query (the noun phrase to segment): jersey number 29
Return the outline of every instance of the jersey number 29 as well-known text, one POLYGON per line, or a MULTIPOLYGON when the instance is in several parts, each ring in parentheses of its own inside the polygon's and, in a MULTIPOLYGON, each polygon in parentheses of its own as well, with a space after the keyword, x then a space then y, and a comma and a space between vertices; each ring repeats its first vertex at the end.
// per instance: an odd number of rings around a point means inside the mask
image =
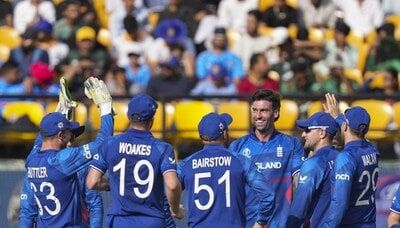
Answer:
MULTIPOLYGON (((209 194, 209 198, 206 204, 201 204, 198 198, 197 200, 196 198, 195 203, 196 207, 200 210, 208 210, 213 205, 214 201, 214 193, 212 189, 209 185, 205 184, 200 184, 200 179, 207 178, 211 178, 211 173, 209 172, 205 172, 201 173, 196 173, 194 176, 194 193, 197 194, 201 191, 205 191, 209 194)), ((218 180, 218 184, 221 184, 225 182, 225 191, 226 203, 226 207, 230 207, 231 203, 230 198, 230 171, 226 170, 224 174, 218 180)))
MULTIPOLYGON (((147 160, 139 160, 135 165, 133 169, 133 176, 136 183, 143 186, 148 185, 146 190, 144 192, 140 192, 139 188, 134 186, 133 190, 135 195, 139 198, 147 198, 150 194, 152 190, 154 182, 154 169, 150 162, 147 160), (139 175, 139 171, 143 166, 148 169, 148 175, 146 178, 142 179, 139 175)), ((118 164, 113 167, 113 172, 118 172, 116 171, 120 170, 120 173, 119 178, 120 176, 119 185, 119 194, 122 196, 126 195, 125 194, 125 176, 126 164, 126 160, 124 157, 118 164)))
POLYGON ((368 170, 364 170, 359 178, 358 182, 361 183, 363 183, 365 179, 366 181, 365 187, 364 189, 359 196, 356 201, 355 206, 360 206, 369 205, 370 203, 370 199, 363 196, 367 193, 370 188, 372 188, 373 194, 372 196, 371 194, 371 202, 374 203, 374 197, 375 191, 377 187, 378 169, 379 168, 375 168, 372 173, 372 176, 368 170))

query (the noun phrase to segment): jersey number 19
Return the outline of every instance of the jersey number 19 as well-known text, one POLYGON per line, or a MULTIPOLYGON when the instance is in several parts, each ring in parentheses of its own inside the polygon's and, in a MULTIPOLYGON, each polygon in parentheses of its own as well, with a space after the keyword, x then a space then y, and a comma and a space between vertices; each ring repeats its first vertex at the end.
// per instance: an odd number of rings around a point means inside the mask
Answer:
MULTIPOLYGON (((133 169, 133 176, 136 183, 143 186, 148 185, 146 190, 144 192, 140 192, 139 188, 134 186, 133 190, 135 195, 139 198, 147 198, 150 194, 152 190, 154 182, 154 169, 150 162, 147 160, 139 160, 135 165, 133 169), (146 178, 142 179, 139 175, 139 170, 142 168, 140 167, 144 167, 148 169, 148 175, 146 178)), ((119 179, 119 194, 122 196, 126 195, 125 194, 125 180, 126 160, 124 157, 118 164, 113 167, 113 172, 121 171, 120 172, 119 179)))

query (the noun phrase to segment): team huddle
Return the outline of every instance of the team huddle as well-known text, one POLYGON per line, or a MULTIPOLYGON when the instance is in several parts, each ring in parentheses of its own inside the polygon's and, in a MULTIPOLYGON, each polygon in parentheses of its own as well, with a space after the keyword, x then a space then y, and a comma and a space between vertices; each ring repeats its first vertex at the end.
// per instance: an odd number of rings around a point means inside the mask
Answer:
MULTIPOLYGON (((227 147, 229 140, 229 126, 233 120, 229 114, 210 113, 204 116, 198 124, 199 136, 204 145, 202 149, 178 163, 171 145, 154 137, 150 132, 158 103, 146 94, 135 95, 129 103, 127 115, 130 121, 130 129, 113 137, 113 121, 112 99, 104 82, 95 78, 89 78, 85 83, 85 93, 99 108, 101 115, 101 128, 93 141, 78 147, 71 146, 75 138, 84 133, 84 127, 70 120, 72 110, 77 104, 71 100, 67 89, 63 83, 56 112, 47 114, 40 123, 40 132, 26 161, 26 174, 21 198, 20 227, 103 227, 103 204, 100 191, 110 191, 112 200, 107 212, 107 227, 176 227, 174 218, 180 219, 187 216, 188 227, 268 227, 272 228, 289 227, 376 227, 375 193, 378 179, 378 150, 364 138, 369 128, 370 116, 362 107, 353 107, 340 114, 335 95, 327 94, 324 106, 325 112, 318 112, 304 120, 295 122, 302 131, 304 146, 298 138, 284 134, 275 129, 274 122, 280 117, 280 94, 270 90, 260 90, 253 94, 251 101, 251 121, 253 126, 248 134, 234 141, 227 147), (344 142, 344 148, 340 153, 334 146, 335 137, 339 132, 344 142), (184 206, 180 205, 183 189, 187 198, 184 206)), ((399 228, 400 212, 400 191, 393 203, 387 225, 392 228, 399 228)))

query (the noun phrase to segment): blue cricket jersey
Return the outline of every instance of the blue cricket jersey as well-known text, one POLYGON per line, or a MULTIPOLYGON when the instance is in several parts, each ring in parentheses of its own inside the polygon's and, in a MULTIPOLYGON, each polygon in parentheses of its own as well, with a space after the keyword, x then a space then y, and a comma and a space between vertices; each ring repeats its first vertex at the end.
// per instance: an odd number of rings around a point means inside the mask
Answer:
MULTIPOLYGON (((256 136, 253 129, 251 133, 232 142, 229 149, 237 154, 241 154, 243 159, 247 159, 251 158, 255 164, 257 169, 264 175, 264 184, 272 187, 275 193, 275 205, 273 213, 269 223, 269 228, 285 227, 289 211, 290 204, 292 199, 292 176, 299 171, 304 159, 304 150, 302 145, 298 139, 275 130, 268 142, 261 142, 256 136)), ((250 188, 246 185, 246 227, 250 227, 254 224, 256 217, 257 207, 259 200, 250 188)))
POLYGON ((346 144, 344 149, 337 157, 335 161, 334 168, 332 197, 327 217, 323 225, 325 227, 350 227, 354 228, 361 227, 375 227, 376 217, 375 194, 379 172, 378 165, 378 152, 372 144, 365 140, 352 141, 346 144))
POLYGON ((331 177, 334 171, 332 171, 334 162, 338 153, 334 148, 330 146, 321 148, 310 158, 305 161, 301 168, 300 173, 298 186, 294 195, 293 201, 290 207, 289 215, 287 223, 287 227, 293 228, 298 227, 302 227, 303 224, 309 224, 309 228, 317 228, 321 226, 321 221, 328 209, 331 198, 331 177))
POLYGON ((163 174, 171 171, 176 172, 176 163, 173 149, 171 145, 155 138, 150 132, 130 129, 125 132, 111 138, 100 148, 98 160, 93 160, 91 167, 96 169, 103 173, 109 170, 109 177, 111 194, 113 199, 108 214, 112 216, 146 216, 151 218, 162 219, 163 222, 166 217, 164 210, 164 202, 165 198, 163 174))
MULTIPOLYGON (((27 159, 26 163, 27 173, 21 197, 20 227, 32 227, 35 217, 37 217, 37 227, 47 227, 51 226, 58 227, 84 227, 85 225, 82 220, 82 184, 84 181, 79 179, 78 173, 96 156, 99 147, 106 138, 112 135, 113 129, 113 118, 111 114, 101 117, 101 129, 94 141, 79 147, 72 147, 63 149, 59 151, 55 150, 50 150, 40 151, 41 136, 35 141, 35 145, 27 159)), ((98 204, 98 199, 91 198, 92 194, 90 192, 89 203, 98 204)), ((101 218, 93 218, 93 224, 101 223, 101 218)))
POLYGON ((400 185, 396 193, 396 194, 393 198, 391 208, 390 206, 390 210, 398 214, 400 214, 400 185))
POLYGON ((255 221, 265 224, 269 221, 273 209, 274 201, 274 194, 271 188, 264 183, 262 174, 257 171, 249 159, 239 159, 227 149, 220 145, 205 145, 203 149, 180 162, 178 169, 179 178, 185 191, 186 189, 188 200, 188 223, 189 227, 205 228, 214 227, 240 228, 245 226, 245 206, 246 198, 245 187, 246 183, 250 186, 261 199, 256 209, 256 216, 255 221))

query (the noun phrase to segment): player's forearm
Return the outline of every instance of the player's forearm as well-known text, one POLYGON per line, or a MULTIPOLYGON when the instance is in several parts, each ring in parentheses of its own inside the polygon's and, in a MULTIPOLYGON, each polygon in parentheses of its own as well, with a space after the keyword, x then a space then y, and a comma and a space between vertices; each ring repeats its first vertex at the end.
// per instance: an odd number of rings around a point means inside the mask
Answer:
POLYGON ((169 205, 170 205, 171 211, 174 214, 178 214, 181 195, 181 187, 179 183, 179 182, 172 186, 167 186, 167 188, 166 193, 169 205))

